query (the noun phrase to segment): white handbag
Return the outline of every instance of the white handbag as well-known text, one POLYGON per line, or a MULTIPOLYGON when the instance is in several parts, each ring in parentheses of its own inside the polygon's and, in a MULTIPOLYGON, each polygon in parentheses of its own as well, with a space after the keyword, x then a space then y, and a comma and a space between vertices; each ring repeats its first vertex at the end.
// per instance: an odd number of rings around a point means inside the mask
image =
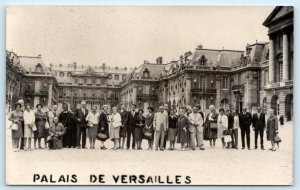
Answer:
POLYGON ((12 129, 10 130, 16 130, 14 131, 18 130, 18 124, 12 124, 10 128, 12 129))
POLYGON ((121 127, 122 125, 122 123, 120 122, 114 122, 113 125, 114 128, 121 127))
POLYGON ((231 142, 232 140, 230 135, 225 135, 224 138, 225 143, 231 142))
POLYGON ((45 129, 49 129, 50 127, 49 122, 47 120, 45 124, 45 129))

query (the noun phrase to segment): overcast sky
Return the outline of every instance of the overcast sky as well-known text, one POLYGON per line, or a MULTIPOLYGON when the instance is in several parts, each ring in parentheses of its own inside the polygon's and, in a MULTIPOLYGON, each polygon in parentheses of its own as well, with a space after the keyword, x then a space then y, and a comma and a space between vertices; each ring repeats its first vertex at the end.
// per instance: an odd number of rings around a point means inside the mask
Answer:
POLYGON ((204 48, 244 50, 247 43, 255 43, 255 41, 268 41, 267 30, 262 24, 274 7, 111 7, 89 6, 26 6, 12 6, 7 9, 7 50, 12 50, 19 55, 36 56, 41 54, 45 63, 66 64, 76 61, 79 65, 83 64, 90 65, 99 65, 103 63, 113 66, 126 66, 132 67, 140 65, 145 59, 153 63, 158 56, 163 56, 163 63, 173 60, 177 60, 180 55, 189 50, 193 51, 198 44, 202 44, 204 48))

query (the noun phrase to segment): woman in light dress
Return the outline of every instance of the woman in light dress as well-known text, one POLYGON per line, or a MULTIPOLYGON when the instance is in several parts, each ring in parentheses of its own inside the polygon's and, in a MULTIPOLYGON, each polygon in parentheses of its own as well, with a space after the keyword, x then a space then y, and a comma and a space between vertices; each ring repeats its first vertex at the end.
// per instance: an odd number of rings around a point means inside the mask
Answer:
POLYGON ((12 145, 15 152, 18 152, 20 149, 20 138, 24 137, 23 136, 22 124, 23 120, 23 114, 21 110, 22 108, 20 107, 22 107, 20 103, 16 103, 15 106, 15 110, 10 113, 8 120, 12 122, 12 124, 16 124, 18 126, 17 130, 11 130, 12 134, 11 133, 12 139, 12 145))
POLYGON ((222 144, 224 149, 226 146, 224 138, 224 130, 225 132, 228 128, 228 119, 226 115, 225 114, 224 115, 225 111, 222 107, 219 111, 219 114, 217 122, 218 126, 218 138, 221 138, 222 144))
POLYGON ((110 135, 109 135, 111 139, 114 143, 114 147, 113 148, 114 150, 119 149, 119 143, 120 135, 119 137, 120 130, 121 124, 122 126, 121 120, 121 116, 117 111, 117 107, 113 106, 115 107, 112 107, 112 113, 110 119, 110 135))
POLYGON ((35 114, 33 110, 31 110, 31 108, 29 104, 27 104, 25 105, 24 116, 24 150, 31 150, 31 141, 33 137, 33 130, 36 130, 35 121, 35 114), (27 144, 27 148, 26 146, 27 144))
POLYGON ((90 149, 95 149, 95 144, 98 131, 99 122, 99 118, 100 116, 98 111, 97 113, 97 106, 93 105, 95 106, 92 106, 92 109, 88 114, 86 118, 86 120, 88 123, 88 136, 90 144, 90 149))

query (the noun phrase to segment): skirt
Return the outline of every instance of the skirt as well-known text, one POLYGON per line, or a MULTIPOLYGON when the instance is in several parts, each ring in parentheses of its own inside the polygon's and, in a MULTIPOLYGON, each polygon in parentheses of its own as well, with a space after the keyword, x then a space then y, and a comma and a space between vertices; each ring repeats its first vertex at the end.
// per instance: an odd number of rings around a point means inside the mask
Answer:
POLYGON ((113 125, 110 125, 110 131, 109 135, 111 140, 118 139, 120 138, 119 134, 120 136, 120 127, 115 127, 117 128, 113 127, 113 125))
POLYGON ((175 141, 177 133, 177 129, 175 128, 169 128, 168 131, 168 140, 171 141, 175 141))
POLYGON ((93 124, 93 127, 88 127, 88 138, 91 138, 96 139, 96 138, 98 131, 98 125, 97 124, 93 124))
POLYGON ((188 141, 188 133, 190 132, 186 131, 186 133, 184 130, 180 130, 178 134, 177 143, 187 143, 188 141))
POLYGON ((47 137, 45 127, 45 122, 42 123, 41 121, 40 123, 36 125, 37 129, 38 130, 34 131, 34 138, 45 138, 47 137))
POLYGON ((219 138, 223 138, 224 137, 223 132, 227 129, 223 127, 219 127, 221 128, 218 128, 218 132, 217 137, 219 138))
POLYGON ((15 139, 23 137, 23 132, 22 125, 20 122, 18 125, 18 130, 12 130, 11 129, 12 139, 15 139))
POLYGON ((127 133, 124 127, 121 127, 120 130, 120 135, 119 136, 123 138, 125 138, 127 135, 127 133))
POLYGON ((32 138, 33 136, 33 131, 31 127, 29 127, 31 126, 27 124, 25 125, 24 126, 24 138, 32 138))
POLYGON ((143 129, 139 127, 135 128, 134 132, 135 136, 135 139, 138 140, 142 140, 143 136, 143 129))
POLYGON ((209 139, 217 139, 218 137, 218 129, 210 129, 209 134, 209 139))

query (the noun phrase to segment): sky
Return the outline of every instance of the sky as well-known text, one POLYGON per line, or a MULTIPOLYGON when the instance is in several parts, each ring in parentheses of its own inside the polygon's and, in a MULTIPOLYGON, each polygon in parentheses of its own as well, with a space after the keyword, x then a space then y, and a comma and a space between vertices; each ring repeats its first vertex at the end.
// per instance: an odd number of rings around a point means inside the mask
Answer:
POLYGON ((36 56, 41 54, 45 64, 67 64, 75 62, 79 65, 100 65, 121 66, 133 67, 138 66, 146 60, 154 63, 158 56, 163 56, 163 64, 177 59, 187 51, 194 51, 197 45, 202 44, 205 49, 219 49, 244 50, 247 43, 253 43, 263 41, 268 42, 268 29, 261 25, 274 8, 269 6, 261 7, 222 7, 194 6, 175 6, 171 7, 165 6, 131 6, 126 7, 108 6, 9 6, 6 11, 6 50, 12 50, 19 55, 28 56, 36 56))

